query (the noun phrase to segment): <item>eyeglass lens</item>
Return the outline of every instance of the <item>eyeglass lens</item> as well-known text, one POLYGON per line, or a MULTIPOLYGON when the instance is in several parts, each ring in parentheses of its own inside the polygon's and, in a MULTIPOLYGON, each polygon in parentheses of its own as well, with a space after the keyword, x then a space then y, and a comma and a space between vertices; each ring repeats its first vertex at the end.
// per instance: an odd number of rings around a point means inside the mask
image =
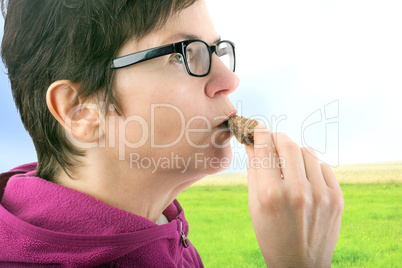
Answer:
MULTIPOLYGON (((209 50, 206 44, 202 42, 191 42, 186 48, 186 52, 187 64, 190 72, 196 75, 203 75, 207 73, 210 67, 210 55, 209 50)), ((219 44, 217 48, 217 54, 223 62, 230 70, 234 71, 234 55, 232 46, 228 43, 224 42, 219 44)))
POLYGON ((233 71, 234 71, 235 64, 234 53, 232 45, 226 42, 223 42, 219 44, 217 48, 217 54, 218 56, 227 67, 228 68, 233 71))
POLYGON ((209 66, 209 51, 206 45, 202 42, 193 42, 188 45, 186 49, 187 56, 187 62, 190 72, 197 75, 202 75, 208 72, 209 66))

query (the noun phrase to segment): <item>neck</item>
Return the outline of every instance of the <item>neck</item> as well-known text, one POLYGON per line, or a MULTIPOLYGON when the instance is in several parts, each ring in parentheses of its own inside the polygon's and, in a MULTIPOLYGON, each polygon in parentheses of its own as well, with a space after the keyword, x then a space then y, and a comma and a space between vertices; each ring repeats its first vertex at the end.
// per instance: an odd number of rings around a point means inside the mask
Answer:
POLYGON ((55 178, 55 182, 62 185, 85 193, 92 196, 105 203, 118 208, 135 214, 156 222, 166 207, 186 188, 204 176, 202 174, 195 177, 184 174, 180 172, 162 173, 153 173, 147 170, 124 169, 122 166, 115 163, 114 165, 108 164, 103 161, 91 162, 99 164, 95 165, 85 165, 74 173, 74 179, 69 178, 64 172, 55 178))

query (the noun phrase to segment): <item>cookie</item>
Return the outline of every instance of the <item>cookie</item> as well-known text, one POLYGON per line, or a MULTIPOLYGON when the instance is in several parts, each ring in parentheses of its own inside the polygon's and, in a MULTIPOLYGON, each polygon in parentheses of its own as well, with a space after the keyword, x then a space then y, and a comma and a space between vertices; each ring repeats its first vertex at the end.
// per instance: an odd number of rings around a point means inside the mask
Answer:
POLYGON ((226 125, 230 131, 236 138, 240 143, 250 146, 254 146, 254 129, 259 123, 258 121, 240 116, 234 115, 226 122, 226 125))

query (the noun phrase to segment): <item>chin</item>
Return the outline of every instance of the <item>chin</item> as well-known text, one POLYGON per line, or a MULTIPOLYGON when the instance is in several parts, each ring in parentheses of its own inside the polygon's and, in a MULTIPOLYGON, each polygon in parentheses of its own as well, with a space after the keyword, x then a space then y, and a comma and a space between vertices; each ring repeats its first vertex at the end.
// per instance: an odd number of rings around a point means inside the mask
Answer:
MULTIPOLYGON (((194 175, 212 175, 227 169, 230 165, 233 157, 232 153, 232 149, 230 145, 230 140, 231 136, 225 134, 225 136, 221 135, 219 141, 214 144, 212 142, 207 148, 199 149, 195 149, 191 146, 191 163, 190 167, 187 171, 194 175)), ((204 142, 199 144, 205 144, 204 142)))
POLYGON ((210 175, 218 173, 227 169, 231 163, 233 158, 232 151, 231 147, 229 145, 223 148, 215 148, 213 155, 210 160, 209 163, 207 161, 207 169, 205 170, 207 175, 210 175))

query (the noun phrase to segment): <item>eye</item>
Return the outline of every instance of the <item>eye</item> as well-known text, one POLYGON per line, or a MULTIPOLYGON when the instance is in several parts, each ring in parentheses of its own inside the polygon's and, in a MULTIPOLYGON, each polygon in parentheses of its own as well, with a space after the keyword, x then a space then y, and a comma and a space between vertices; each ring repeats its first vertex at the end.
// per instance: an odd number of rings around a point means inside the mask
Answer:
POLYGON ((218 58, 219 57, 221 57, 229 54, 229 48, 227 47, 220 47, 217 51, 218 58))
POLYGON ((171 57, 171 60, 177 63, 182 64, 183 62, 183 58, 181 54, 175 53, 177 54, 173 54, 171 57))
POLYGON ((188 48, 187 47, 186 54, 187 52, 187 57, 188 61, 192 61, 194 59, 195 53, 193 50, 194 49, 188 48))

